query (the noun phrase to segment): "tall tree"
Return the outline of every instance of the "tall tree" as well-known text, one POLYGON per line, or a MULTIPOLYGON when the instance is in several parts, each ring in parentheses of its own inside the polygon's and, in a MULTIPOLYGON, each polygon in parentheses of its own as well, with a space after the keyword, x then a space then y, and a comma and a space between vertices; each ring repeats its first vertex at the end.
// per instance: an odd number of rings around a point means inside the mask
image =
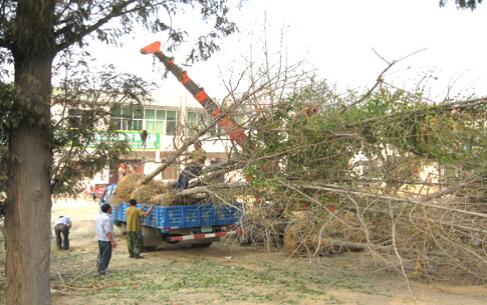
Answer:
POLYGON ((13 99, 9 108, 7 135, 8 164, 7 197, 4 206, 6 246, 7 250, 6 267, 6 305, 23 304, 50 304, 49 270, 50 266, 51 175, 53 160, 52 144, 53 134, 50 111, 52 87, 51 82, 53 61, 58 53, 76 44, 82 47, 90 36, 108 43, 116 43, 119 37, 132 31, 137 24, 142 24, 152 31, 169 31, 169 48, 176 48, 185 38, 185 29, 172 29, 170 24, 163 21, 160 16, 173 16, 182 12, 183 7, 192 7, 199 10, 201 19, 211 25, 209 33, 198 38, 194 50, 189 56, 189 60, 207 59, 218 47, 217 40, 235 31, 235 24, 228 20, 229 5, 227 0, 4 0, 0 4, 0 78, 13 64, 14 76, 13 99))
MULTIPOLYGON (((472 10, 476 9, 478 5, 482 3, 483 0, 455 0, 455 4, 456 4, 458 8, 462 8, 463 9, 467 8, 472 10)), ((440 6, 445 6, 449 1, 450 0, 440 0, 440 6)))

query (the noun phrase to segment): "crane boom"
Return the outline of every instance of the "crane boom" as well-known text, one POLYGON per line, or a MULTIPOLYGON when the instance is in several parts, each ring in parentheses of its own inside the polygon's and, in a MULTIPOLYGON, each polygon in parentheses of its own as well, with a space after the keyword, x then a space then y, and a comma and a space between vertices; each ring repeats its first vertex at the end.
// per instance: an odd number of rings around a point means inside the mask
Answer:
POLYGON ((219 118, 218 123, 217 124, 223 128, 230 139, 234 141, 242 147, 246 147, 248 145, 247 136, 242 128, 230 117, 224 114, 222 108, 210 97, 208 95, 203 88, 198 86, 188 75, 187 72, 174 63, 174 59, 165 55, 160 48, 162 44, 158 41, 146 46, 139 51, 143 54, 152 54, 158 58, 165 66, 167 70, 171 72, 213 118, 219 118))

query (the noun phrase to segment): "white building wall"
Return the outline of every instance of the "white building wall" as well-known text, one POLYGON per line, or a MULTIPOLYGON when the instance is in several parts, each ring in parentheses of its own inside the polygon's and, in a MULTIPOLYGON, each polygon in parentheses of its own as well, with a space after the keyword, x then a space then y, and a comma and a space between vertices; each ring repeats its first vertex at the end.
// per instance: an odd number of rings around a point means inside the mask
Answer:
MULTIPOLYGON (((153 96, 152 102, 141 105, 146 109, 154 109, 173 110, 178 111, 178 128, 185 128, 188 116, 187 111, 204 111, 202 107, 193 97, 188 94, 178 96, 170 95, 165 95, 158 93, 153 96)), ((149 149, 134 149, 131 155, 126 158, 133 160, 144 158, 143 172, 147 174, 153 171, 166 157, 167 153, 175 152, 177 148, 182 144, 182 140, 180 136, 165 135, 160 132, 160 146, 159 150, 149 149)), ((231 141, 217 139, 205 141, 206 135, 201 138, 203 141, 203 148, 210 154, 216 153, 221 154, 230 151, 231 145, 231 141)), ((68 117, 68 109, 64 109, 62 105, 56 104, 51 109, 53 120, 59 120, 64 117, 68 117)), ((109 172, 107 168, 100 173, 98 173, 91 179, 91 183, 97 184, 108 183, 109 172)), ((141 129, 146 129, 145 116, 141 129)), ((95 128, 103 129, 107 126, 100 125, 95 128)), ((207 164, 210 163, 211 155, 207 159, 207 164)), ((147 141, 151 141, 151 134, 149 131, 149 137, 147 141)), ((129 133, 137 133, 137 131, 129 131, 129 133)), ((189 151, 194 150, 191 145, 189 151)))

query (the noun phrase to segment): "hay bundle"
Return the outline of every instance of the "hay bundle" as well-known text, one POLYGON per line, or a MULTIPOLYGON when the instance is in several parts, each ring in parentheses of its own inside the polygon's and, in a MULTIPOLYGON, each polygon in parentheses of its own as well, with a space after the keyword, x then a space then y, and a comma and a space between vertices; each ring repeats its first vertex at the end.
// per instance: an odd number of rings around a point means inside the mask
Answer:
POLYGON ((116 194, 114 194, 111 198, 110 200, 110 204, 114 206, 118 206, 120 204, 129 201, 126 199, 124 199, 120 197, 116 194))
POLYGON ((126 202, 131 198, 131 194, 137 186, 139 181, 144 175, 133 173, 121 178, 117 184, 117 189, 116 187, 115 193, 110 200, 110 203, 115 206, 121 203, 126 202))
POLYGON ((174 183, 174 180, 166 180, 162 181, 158 180, 153 180, 149 181, 149 183, 139 186, 138 185, 141 180, 145 176, 142 174, 133 173, 121 178, 117 185, 117 188, 112 198, 111 197, 110 203, 114 205, 118 205, 121 203, 126 202, 130 199, 134 198, 141 203, 152 203, 151 198, 157 195, 159 195, 167 191, 171 188, 174 183))
POLYGON ((169 191, 166 191, 165 193, 152 196, 149 201, 152 204, 154 204, 162 206, 183 205, 187 205, 196 204, 202 201, 201 200, 201 199, 190 197, 192 196, 185 196, 177 195, 169 191))
POLYGON ((149 201, 152 204, 164 206, 169 206, 174 204, 176 196, 172 193, 168 191, 162 194, 158 194, 151 197, 149 201))
POLYGON ((310 253, 315 251, 312 249, 307 249, 308 245, 311 234, 314 234, 314 225, 311 220, 304 217, 304 213, 298 213, 294 218, 288 225, 285 230, 283 240, 283 247, 285 252, 289 255, 293 255, 298 256, 310 253))
POLYGON ((162 181, 155 180, 151 180, 148 184, 146 184, 136 187, 131 193, 130 197, 135 199, 141 203, 152 203, 151 200, 154 196, 160 195, 169 190, 170 184, 162 181))
POLYGON ((159 193, 157 189, 155 189, 152 185, 148 184, 144 185, 142 185, 138 187, 131 193, 130 197, 136 200, 140 203, 148 203, 152 196, 153 196, 159 193))
POLYGON ((334 217, 328 214, 322 212, 310 211, 300 212, 295 214, 288 225, 284 233, 284 251, 289 255, 298 256, 321 255, 329 255, 339 253, 348 248, 334 242, 336 241, 353 242, 365 242, 365 235, 359 226, 355 213, 344 210, 337 213, 334 217))

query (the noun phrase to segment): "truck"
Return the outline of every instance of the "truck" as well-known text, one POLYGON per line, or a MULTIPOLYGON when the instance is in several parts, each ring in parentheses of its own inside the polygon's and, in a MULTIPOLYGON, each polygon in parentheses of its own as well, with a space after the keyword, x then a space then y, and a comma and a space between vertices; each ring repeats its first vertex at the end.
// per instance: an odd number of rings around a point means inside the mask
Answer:
MULTIPOLYGON (((151 214, 143 219, 142 226, 143 244, 144 248, 149 250, 155 248, 163 242, 170 243, 188 243, 195 247, 208 247, 215 241, 228 234, 239 234, 238 225, 241 215, 241 210, 238 205, 227 205, 210 203, 190 205, 154 206, 151 214)), ((141 49, 141 54, 153 54, 163 63, 168 71, 172 73, 191 94, 217 122, 225 131, 231 140, 235 142, 245 149, 249 149, 249 143, 248 138, 243 129, 236 123, 232 117, 226 115, 222 108, 200 87, 189 77, 187 73, 174 63, 174 59, 165 55, 160 49, 161 43, 157 41, 141 49)), ((126 218, 125 213, 128 203, 122 203, 117 206, 113 206, 113 213, 115 224, 124 232, 126 225, 126 218)), ((107 187, 107 196, 103 195, 102 202, 110 202, 104 198, 109 198, 117 186, 107 187)), ((158 167, 154 172, 146 176, 142 183, 146 183, 162 170, 158 167)), ((137 207, 147 210, 150 205, 140 204, 137 207)))
MULTIPOLYGON (((200 203, 202 204, 161 206, 153 205, 151 213, 142 219, 143 248, 146 250, 152 250, 162 245, 179 243, 188 244, 194 247, 208 247, 214 242, 218 241, 226 235, 236 234, 240 234, 239 225, 241 214, 240 204, 236 203, 235 205, 209 203, 200 203)), ((121 203, 116 206, 112 206, 112 213, 115 225, 123 235, 126 230, 126 210, 130 205, 127 203, 121 203)), ((150 208, 151 204, 142 204, 138 203, 137 207, 145 211, 150 208)), ((104 202, 109 203, 109 197, 104 202)))

